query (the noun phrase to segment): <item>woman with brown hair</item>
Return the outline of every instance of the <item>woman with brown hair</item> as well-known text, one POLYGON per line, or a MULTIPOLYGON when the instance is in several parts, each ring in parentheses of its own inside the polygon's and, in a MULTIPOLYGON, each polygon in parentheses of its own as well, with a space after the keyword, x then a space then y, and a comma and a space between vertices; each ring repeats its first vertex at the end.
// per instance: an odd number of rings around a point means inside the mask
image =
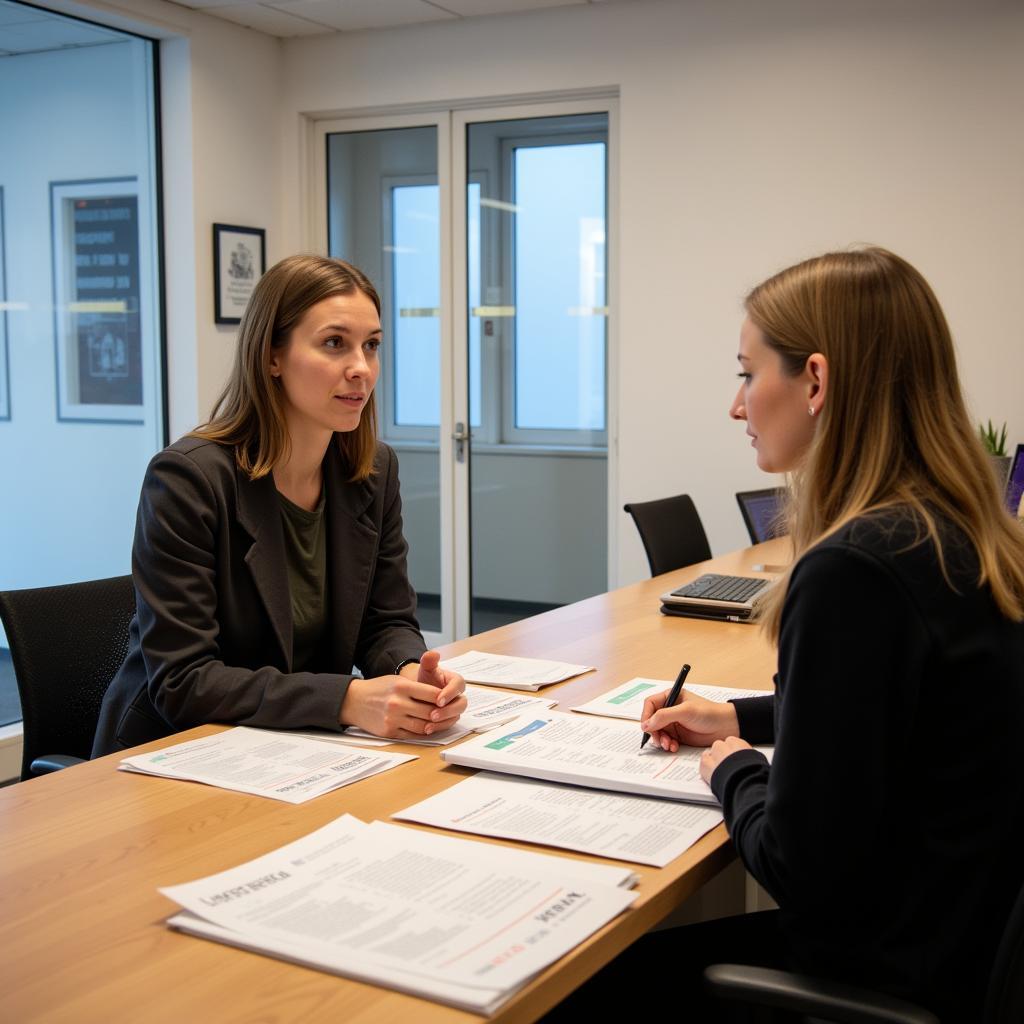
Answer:
POLYGON ((979 1020, 998 937, 1024 879, 1024 776, 1018 755, 1024 730, 1024 533, 1003 509, 996 482, 965 410, 948 326, 933 292, 915 268, 886 250, 829 253, 780 272, 749 293, 739 347, 741 385, 729 413, 745 425, 762 470, 792 474, 789 529, 794 545, 793 563, 767 596, 761 622, 779 651, 775 695, 718 705, 688 693, 671 709, 663 692, 645 705, 642 726, 657 747, 706 746, 700 769, 722 805, 728 830, 746 867, 781 908, 648 935, 565 1007, 577 1011, 582 1000, 600 1001, 607 979, 625 974, 655 979, 651 1005, 677 1005, 700 1021, 741 1019, 702 1003, 702 966, 719 961, 781 967, 867 987, 927 1005, 946 1022, 979 1020), (775 743, 772 764, 751 743, 775 743))
POLYGON ((210 421, 154 457, 143 482, 132 560, 137 607, 126 660, 105 696, 94 746, 94 757, 209 721, 279 728, 361 728, 380 735, 407 738, 439 731, 453 724, 465 707, 462 678, 439 667, 437 652, 427 651, 415 617, 415 596, 407 577, 395 454, 377 439, 374 388, 379 372, 380 300, 372 284, 358 269, 338 259, 301 254, 278 262, 258 282, 241 322, 235 365, 210 421))

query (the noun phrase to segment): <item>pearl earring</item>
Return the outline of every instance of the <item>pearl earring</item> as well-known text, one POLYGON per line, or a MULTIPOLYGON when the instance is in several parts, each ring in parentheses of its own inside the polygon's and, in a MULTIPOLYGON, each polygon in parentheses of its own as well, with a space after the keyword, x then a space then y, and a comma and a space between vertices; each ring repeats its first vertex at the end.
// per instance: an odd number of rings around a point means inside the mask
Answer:
POLYGON ((809 415, 813 417, 815 415, 815 411, 813 406, 809 406, 808 411, 809 415))

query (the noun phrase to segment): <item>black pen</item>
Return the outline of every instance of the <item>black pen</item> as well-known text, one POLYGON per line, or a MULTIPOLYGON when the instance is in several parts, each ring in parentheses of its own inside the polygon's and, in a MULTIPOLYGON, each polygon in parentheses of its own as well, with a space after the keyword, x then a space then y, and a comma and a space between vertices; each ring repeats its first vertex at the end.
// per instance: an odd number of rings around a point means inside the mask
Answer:
MULTIPOLYGON (((684 664, 681 669, 671 689, 664 708, 670 708, 675 705, 678 700, 684 684, 691 667, 689 664, 684 664)), ((650 734, 645 732, 641 742, 641 751, 650 738, 650 734)))

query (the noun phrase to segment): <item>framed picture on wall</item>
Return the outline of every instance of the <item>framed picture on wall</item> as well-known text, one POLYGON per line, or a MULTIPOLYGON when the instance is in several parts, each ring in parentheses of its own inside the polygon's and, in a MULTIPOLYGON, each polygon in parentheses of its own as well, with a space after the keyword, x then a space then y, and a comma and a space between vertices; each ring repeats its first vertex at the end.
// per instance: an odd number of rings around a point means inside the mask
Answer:
POLYGON ((222 224, 213 224, 215 307, 215 324, 238 324, 257 282, 265 271, 265 229, 222 224))
POLYGON ((57 420, 139 424, 144 423, 143 348, 141 315, 140 234, 140 199, 137 177, 50 182, 54 319, 57 378, 57 420))
POLYGON ((4 188, 0 185, 0 421, 9 421, 11 417, 10 386, 10 373, 7 324, 8 306, 6 279, 4 203, 4 188))

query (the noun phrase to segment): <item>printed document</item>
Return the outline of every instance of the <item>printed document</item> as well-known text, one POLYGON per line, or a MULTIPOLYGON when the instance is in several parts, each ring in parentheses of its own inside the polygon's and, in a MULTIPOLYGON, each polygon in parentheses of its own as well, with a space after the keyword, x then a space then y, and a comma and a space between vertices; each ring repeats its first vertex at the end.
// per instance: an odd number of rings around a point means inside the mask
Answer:
POLYGON ((345 815, 304 838, 240 866, 197 881, 159 890, 185 910, 169 919, 171 927, 347 976, 459 1006, 480 1013, 489 1013, 538 972, 569 951, 627 907, 635 897, 618 884, 630 874, 618 868, 427 833, 379 822, 368 825, 345 815))
POLYGON ((487 731, 528 712, 545 710, 557 704, 555 700, 497 692, 480 687, 467 685, 464 692, 467 702, 467 709, 453 726, 442 732, 398 740, 380 738, 356 728, 350 728, 343 736, 350 736, 353 742, 393 743, 397 742, 426 746, 443 746, 462 738, 470 733, 487 731))
POLYGON ((512 720, 523 714, 546 710, 557 704, 557 700, 538 697, 505 693, 467 684, 464 692, 468 702, 467 710, 460 718, 458 724, 463 725, 476 732, 483 732, 512 720))
MULTIPOLYGON (((452 764, 613 791, 663 797, 697 803, 718 804, 713 793, 699 775, 699 761, 704 748, 682 747, 674 755, 650 745, 640 750, 641 732, 635 723, 548 711, 544 714, 524 716, 483 735, 471 737, 456 747, 443 751, 441 757, 452 764)), ((768 754, 772 748, 759 748, 768 754)))
POLYGON ((510 775, 482 772, 393 815, 397 819, 443 828, 552 846, 662 868, 724 819, 718 808, 669 802, 658 798, 610 793, 531 780, 510 775))
POLYGON ((513 689, 534 690, 594 670, 593 666, 579 665, 555 661, 491 654, 475 651, 469 651, 459 656, 441 662, 442 667, 459 673, 467 682, 498 686, 513 689))
POLYGON ((415 759, 416 755, 351 749, 286 732, 236 727, 207 737, 188 741, 145 754, 131 756, 121 761, 120 770, 195 782, 276 799, 296 804, 415 759))
MULTIPOLYGON (((672 681, 636 677, 588 702, 571 709, 578 712, 641 721, 644 700, 653 695, 671 689, 672 681)), ((713 701, 724 702, 738 698, 771 696, 772 690, 741 689, 687 682, 683 689, 713 701)))

